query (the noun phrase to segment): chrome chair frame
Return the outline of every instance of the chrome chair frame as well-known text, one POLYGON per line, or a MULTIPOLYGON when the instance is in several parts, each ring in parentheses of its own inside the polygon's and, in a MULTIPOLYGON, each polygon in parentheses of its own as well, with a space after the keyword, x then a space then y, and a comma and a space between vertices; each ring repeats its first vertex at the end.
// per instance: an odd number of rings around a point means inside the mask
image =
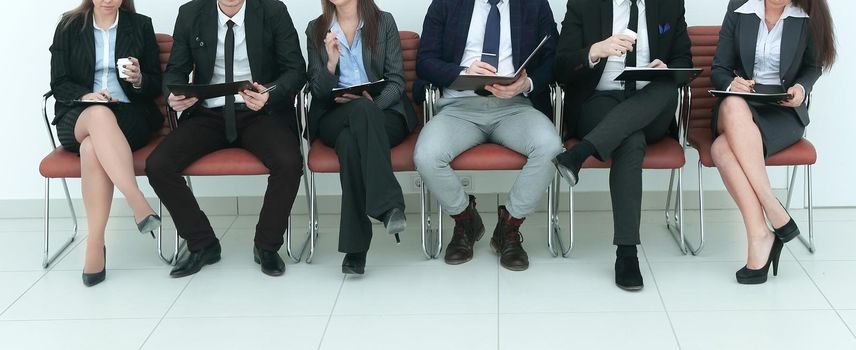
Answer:
MULTIPOLYGON (((671 169, 670 181, 664 211, 666 226, 684 256, 692 250, 685 236, 683 217, 684 212, 683 183, 683 167, 671 169), (671 201, 674 196, 674 208, 671 201)), ((569 258, 574 247, 574 189, 572 186, 569 191, 569 228, 568 243, 566 247, 562 239, 561 230, 558 226, 558 218, 550 227, 552 232, 548 237, 548 247, 555 257, 560 255, 564 258, 569 258)), ((678 125, 679 143, 682 149, 686 151, 686 128, 685 117, 688 113, 690 106, 686 99, 691 93, 691 89, 687 87, 677 88, 678 104, 675 114, 678 125)), ((564 128, 563 119, 565 92, 559 84, 552 84, 551 93, 555 116, 554 122, 558 133, 562 135, 564 128)), ((561 180, 558 175, 554 178, 553 187, 549 197, 550 209, 557 212, 559 198, 561 194, 561 180)), ((703 234, 700 239, 703 245, 703 234)))

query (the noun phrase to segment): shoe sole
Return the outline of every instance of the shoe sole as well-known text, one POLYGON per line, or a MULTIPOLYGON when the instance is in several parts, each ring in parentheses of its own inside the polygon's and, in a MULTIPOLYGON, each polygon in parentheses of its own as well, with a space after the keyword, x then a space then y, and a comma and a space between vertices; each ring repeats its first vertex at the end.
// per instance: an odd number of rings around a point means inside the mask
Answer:
MULTIPOLYGON (((201 266, 200 269, 192 272, 193 273, 179 274, 170 274, 171 277, 176 278, 181 278, 193 275, 201 271, 201 266)), ((218 256, 217 257, 209 260, 205 262, 204 266, 212 265, 220 261, 222 257, 218 256)))
MULTIPOLYGON (((524 266, 512 266, 504 264, 500 261, 500 265, 504 268, 508 270, 518 272, 527 270, 529 266, 528 265, 524 266)), ((494 253, 501 257, 501 254, 496 243, 495 243, 493 239, 491 239, 491 248, 493 249, 494 253)))
POLYGON ((554 159, 553 162, 561 178, 563 178, 573 188, 578 182, 578 178, 566 167, 562 165, 558 161, 554 159))
POLYGON ((738 283, 744 285, 756 285, 765 283, 768 279, 766 275, 763 276, 754 278, 750 278, 738 279, 737 280, 738 283))
POLYGON ((472 257, 467 258, 469 259, 459 260, 452 260, 444 259, 445 263, 449 265, 460 265, 469 262, 474 258, 472 257))
POLYGON ((342 273, 348 275, 362 275, 365 273, 363 269, 363 271, 359 271, 351 267, 342 266, 342 273))
POLYGON ((641 291, 642 290, 644 286, 624 286, 617 284, 616 285, 616 286, 623 290, 633 292, 641 291))

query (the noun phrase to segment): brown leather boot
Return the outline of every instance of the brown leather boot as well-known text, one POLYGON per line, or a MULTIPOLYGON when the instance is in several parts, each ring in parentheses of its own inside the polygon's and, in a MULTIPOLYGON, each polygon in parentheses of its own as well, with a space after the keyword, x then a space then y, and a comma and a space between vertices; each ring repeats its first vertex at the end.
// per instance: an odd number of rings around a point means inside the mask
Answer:
POLYGON ((498 209, 499 219, 491 240, 491 245, 496 252, 500 255, 500 263, 504 268, 514 271, 523 271, 527 269, 529 265, 528 255, 525 251, 522 245, 523 237, 519 229, 525 219, 516 219, 510 215, 505 206, 500 206, 498 209))
POLYGON ((452 239, 446 250, 445 261, 447 264, 454 265, 462 264, 470 261, 473 257, 473 247, 476 241, 480 240, 485 232, 485 228, 481 217, 476 209, 475 196, 469 195, 469 205, 461 214, 451 216, 455 221, 455 225, 452 239))

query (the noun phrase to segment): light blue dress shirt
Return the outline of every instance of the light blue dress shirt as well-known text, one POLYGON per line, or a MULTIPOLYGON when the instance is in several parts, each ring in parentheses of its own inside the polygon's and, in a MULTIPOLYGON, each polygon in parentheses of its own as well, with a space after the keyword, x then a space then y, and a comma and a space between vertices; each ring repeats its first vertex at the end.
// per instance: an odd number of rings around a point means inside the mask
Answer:
POLYGON ((126 103, 130 103, 129 99, 122 89, 119 82, 115 53, 117 28, 119 16, 117 15, 116 21, 108 30, 104 30, 95 25, 95 20, 93 19, 95 46, 96 59, 93 92, 108 90, 109 95, 120 102, 126 103))
POLYGON ((353 43, 349 46, 345 34, 334 15, 330 30, 335 33, 337 33, 337 37, 340 43, 339 75, 338 86, 339 88, 367 83, 369 82, 363 60, 363 46, 361 35, 363 27, 363 22, 361 21, 355 35, 353 43))

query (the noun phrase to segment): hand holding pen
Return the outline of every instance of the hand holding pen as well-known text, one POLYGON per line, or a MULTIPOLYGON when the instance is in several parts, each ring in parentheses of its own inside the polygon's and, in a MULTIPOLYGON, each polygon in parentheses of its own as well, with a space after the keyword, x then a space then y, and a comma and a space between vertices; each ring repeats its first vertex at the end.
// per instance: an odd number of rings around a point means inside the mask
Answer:
POLYGON ((755 80, 747 80, 741 77, 736 70, 733 71, 734 79, 730 85, 730 91, 733 92, 754 93, 755 92, 754 88, 755 84, 755 80))

